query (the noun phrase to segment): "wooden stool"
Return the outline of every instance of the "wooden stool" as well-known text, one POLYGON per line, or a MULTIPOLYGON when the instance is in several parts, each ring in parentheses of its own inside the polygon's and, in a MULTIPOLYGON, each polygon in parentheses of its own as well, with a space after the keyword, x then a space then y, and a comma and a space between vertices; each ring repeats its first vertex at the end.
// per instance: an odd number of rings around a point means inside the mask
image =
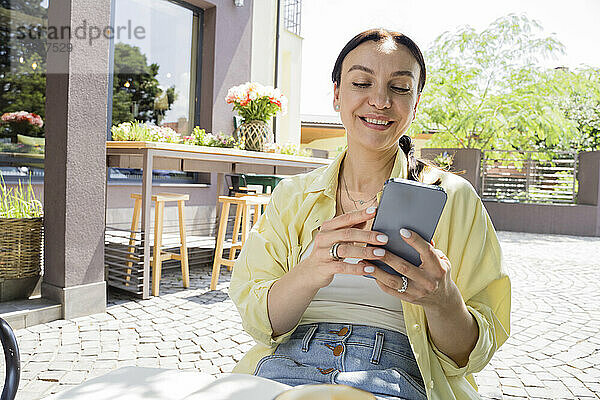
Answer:
MULTIPOLYGON (((189 287, 189 271, 184 216, 184 201, 189 200, 189 195, 185 194, 161 193, 152 196, 152 200, 155 204, 154 246, 153 256, 150 259, 152 266, 152 296, 159 296, 159 285, 161 274, 162 261, 172 259, 179 260, 181 265, 184 289, 189 287), (180 242, 180 254, 171 253, 161 250, 162 242, 164 206, 167 201, 177 201, 178 207, 180 242)), ((129 242, 129 246, 135 245, 135 232, 138 226, 141 212, 142 198, 141 194, 134 193, 129 196, 135 200, 133 218, 131 226, 131 234, 129 242)), ((130 246, 130 252, 134 248, 130 246)), ((128 269, 128 275, 132 272, 128 269)), ((131 266, 132 262, 127 265, 131 266)))
POLYGON ((260 195, 249 195, 239 194, 238 197, 219 196, 219 201, 222 205, 218 232, 216 240, 215 252, 210 289, 215 291, 219 276, 221 265, 227 265, 229 270, 231 270, 235 261, 236 250, 242 248, 250 229, 250 211, 253 206, 254 212, 253 225, 257 222, 258 218, 262 213, 262 207, 269 203, 270 196, 260 195), (236 205, 236 213, 231 247, 228 259, 223 258, 223 252, 224 246, 230 207, 232 205, 236 205), (241 228, 241 237, 238 244, 238 237, 241 228))

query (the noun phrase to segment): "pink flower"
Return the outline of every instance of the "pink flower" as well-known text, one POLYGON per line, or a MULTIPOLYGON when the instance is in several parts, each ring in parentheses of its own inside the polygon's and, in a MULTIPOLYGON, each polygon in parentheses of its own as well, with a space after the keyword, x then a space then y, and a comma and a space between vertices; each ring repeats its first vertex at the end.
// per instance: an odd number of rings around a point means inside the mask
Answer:
POLYGON ((7 113, 3 114, 1 118, 3 122, 26 122, 32 125, 38 126, 39 127, 43 127, 43 122, 42 118, 38 115, 34 113, 29 113, 25 111, 17 111, 19 112, 7 113))

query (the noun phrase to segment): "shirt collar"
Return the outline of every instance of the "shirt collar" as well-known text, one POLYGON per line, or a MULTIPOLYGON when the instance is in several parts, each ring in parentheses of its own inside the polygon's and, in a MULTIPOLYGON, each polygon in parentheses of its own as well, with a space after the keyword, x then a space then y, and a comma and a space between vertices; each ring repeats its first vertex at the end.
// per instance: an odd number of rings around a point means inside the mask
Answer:
MULTIPOLYGON (((347 152, 347 145, 341 153, 334 159, 330 165, 326 167, 322 174, 314 180, 308 189, 308 192, 316 192, 323 191, 325 195, 335 200, 335 194, 337 189, 338 177, 341 163, 347 152)), ((408 171, 407 159, 403 150, 398 146, 393 167, 391 172, 389 178, 402 178, 407 179, 408 171)))

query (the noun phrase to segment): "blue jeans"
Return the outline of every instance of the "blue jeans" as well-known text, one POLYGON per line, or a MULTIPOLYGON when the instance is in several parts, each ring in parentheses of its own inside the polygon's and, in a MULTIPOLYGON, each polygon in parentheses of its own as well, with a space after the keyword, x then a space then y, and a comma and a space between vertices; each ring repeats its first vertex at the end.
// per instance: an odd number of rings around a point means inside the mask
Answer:
POLYGON ((380 399, 427 400, 422 378, 407 337, 401 333, 385 329, 362 325, 331 323, 319 323, 299 326, 287 342, 280 344, 273 354, 262 358, 257 365, 254 375, 274 380, 292 386, 307 384, 331 383, 349 385, 372 393, 380 399))

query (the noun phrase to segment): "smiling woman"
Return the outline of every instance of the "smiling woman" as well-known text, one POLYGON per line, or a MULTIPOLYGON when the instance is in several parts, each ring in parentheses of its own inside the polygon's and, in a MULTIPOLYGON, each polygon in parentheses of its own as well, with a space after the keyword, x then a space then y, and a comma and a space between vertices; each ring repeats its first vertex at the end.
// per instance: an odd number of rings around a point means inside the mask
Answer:
POLYGON ((383 399, 479 399, 471 373, 481 371, 509 334, 510 282, 501 264, 501 251, 492 223, 475 190, 465 179, 415 159, 411 139, 405 134, 415 117, 426 74, 423 56, 414 42, 400 33, 377 29, 357 34, 342 50, 332 71, 334 109, 338 111, 347 134, 347 147, 330 166, 282 180, 272 194, 271 202, 250 234, 234 267, 229 294, 237 306, 246 329, 259 344, 240 361, 234 372, 247 372, 291 385, 311 383, 340 383, 364 389, 383 399), (416 266, 380 247, 390 240, 386 235, 370 230, 385 181, 397 177, 441 185, 449 197, 430 244, 413 231, 398 228, 398 234, 420 254, 421 264, 416 266), (405 276, 391 275, 369 261, 379 260, 405 276))

